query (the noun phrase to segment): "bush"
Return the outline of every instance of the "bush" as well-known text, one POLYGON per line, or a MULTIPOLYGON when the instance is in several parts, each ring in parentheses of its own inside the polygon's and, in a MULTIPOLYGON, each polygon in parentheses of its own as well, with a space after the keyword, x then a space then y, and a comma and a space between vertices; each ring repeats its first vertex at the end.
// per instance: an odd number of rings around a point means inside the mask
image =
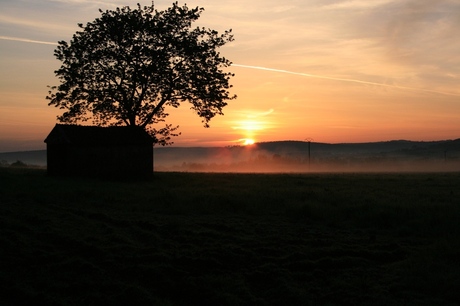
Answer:
POLYGON ((13 167, 27 167, 27 164, 19 160, 17 160, 17 161, 11 164, 10 166, 13 167))

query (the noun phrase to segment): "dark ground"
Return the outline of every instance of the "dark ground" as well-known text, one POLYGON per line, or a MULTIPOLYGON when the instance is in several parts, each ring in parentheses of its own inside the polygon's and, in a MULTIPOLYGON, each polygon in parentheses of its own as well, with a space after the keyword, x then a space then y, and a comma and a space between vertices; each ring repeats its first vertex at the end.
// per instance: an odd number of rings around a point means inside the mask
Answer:
POLYGON ((257 174, 156 173, 152 180, 143 182, 100 181, 96 179, 47 177, 44 170, 0 168, 0 305, 123 305, 130 304, 153 305, 457 305, 460 300, 460 202, 459 198, 460 174, 296 174, 271 175, 257 174))

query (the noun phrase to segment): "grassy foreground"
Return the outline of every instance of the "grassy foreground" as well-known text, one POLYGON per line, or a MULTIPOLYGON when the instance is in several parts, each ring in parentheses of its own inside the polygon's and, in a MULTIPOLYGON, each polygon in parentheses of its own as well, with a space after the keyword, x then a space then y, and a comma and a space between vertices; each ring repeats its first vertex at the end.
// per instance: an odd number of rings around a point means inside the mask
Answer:
POLYGON ((460 173, 398 174, 238 174, 175 173, 157 173, 150 181, 138 182, 103 181, 95 179, 47 177, 44 169, 22 169, 0 168, 0 305, 329 305, 455 305, 460 299, 460 173))

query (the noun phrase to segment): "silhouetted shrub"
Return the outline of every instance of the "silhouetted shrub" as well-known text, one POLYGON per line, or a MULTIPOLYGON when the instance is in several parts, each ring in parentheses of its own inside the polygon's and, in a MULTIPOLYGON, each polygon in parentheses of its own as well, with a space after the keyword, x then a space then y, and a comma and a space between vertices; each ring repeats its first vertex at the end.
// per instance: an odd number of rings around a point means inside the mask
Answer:
POLYGON ((27 164, 19 160, 17 160, 17 161, 11 164, 10 166, 13 167, 27 167, 27 164))

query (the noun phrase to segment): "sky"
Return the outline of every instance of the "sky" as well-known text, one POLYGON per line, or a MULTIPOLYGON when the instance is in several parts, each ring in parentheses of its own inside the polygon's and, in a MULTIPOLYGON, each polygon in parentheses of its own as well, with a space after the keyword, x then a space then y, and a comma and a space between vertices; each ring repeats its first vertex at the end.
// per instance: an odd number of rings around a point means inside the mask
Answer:
MULTIPOLYGON (((235 40, 220 49, 221 54, 234 63, 228 70, 234 73, 232 93, 239 96, 224 108, 224 115, 213 118, 209 128, 204 128, 199 117, 191 111, 187 103, 176 109, 171 109, 167 122, 179 126, 182 134, 174 139, 174 146, 228 146, 261 141, 294 140, 306 140, 329 143, 386 141, 400 139, 426 141, 460 138, 460 19, 460 0, 247 0, 187 0, 188 7, 202 6, 205 10, 194 26, 202 26, 222 32, 232 28, 235 40)), ((0 152, 45 149, 43 141, 57 121, 55 117, 63 111, 47 105, 48 85, 59 85, 54 72, 61 64, 53 55, 58 40, 69 40, 78 29, 77 23, 87 23, 100 16, 98 9, 106 10, 124 6, 150 5, 152 1, 90 0, 1 0, 0 5, 0 152)), ((155 0, 155 6, 159 11, 169 7, 173 1, 155 0)))

